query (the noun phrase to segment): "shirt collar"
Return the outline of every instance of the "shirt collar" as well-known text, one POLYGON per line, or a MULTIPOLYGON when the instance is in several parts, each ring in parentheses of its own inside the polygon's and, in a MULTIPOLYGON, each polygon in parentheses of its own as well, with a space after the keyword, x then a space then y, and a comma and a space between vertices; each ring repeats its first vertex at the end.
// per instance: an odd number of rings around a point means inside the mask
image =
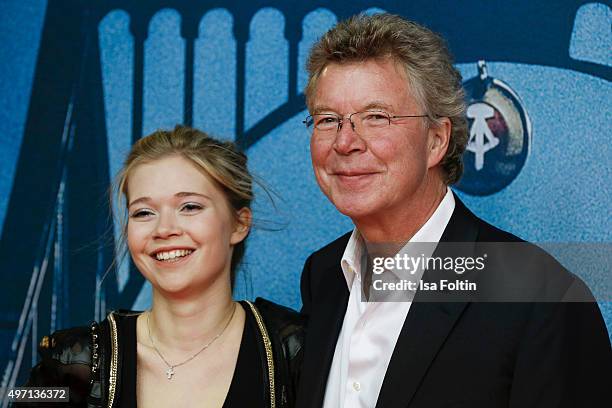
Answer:
MULTIPOLYGON (((434 212, 421 228, 420 228, 407 243, 420 242, 439 242, 445 229, 449 222, 455 207, 455 200, 451 189, 447 187, 447 191, 443 199, 434 212)), ((364 254, 364 242, 362 237, 357 228, 354 228, 346 247, 341 260, 341 266, 349 291, 353 284, 354 279, 357 278, 360 283, 361 279, 361 270, 362 258, 364 254)), ((404 248, 398 252, 403 252, 404 248)))
POLYGON ((353 281, 356 277, 361 282, 360 269, 362 256, 364 252, 364 244, 363 239, 357 228, 354 228, 341 260, 341 267, 349 289, 352 287, 353 281))

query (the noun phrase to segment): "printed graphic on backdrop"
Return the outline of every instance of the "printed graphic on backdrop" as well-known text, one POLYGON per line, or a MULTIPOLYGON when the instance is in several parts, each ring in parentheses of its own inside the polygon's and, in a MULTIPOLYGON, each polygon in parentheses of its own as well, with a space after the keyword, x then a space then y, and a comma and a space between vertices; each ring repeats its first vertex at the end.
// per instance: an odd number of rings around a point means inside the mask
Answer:
MULTIPOLYGON (((302 91, 308 78, 304 67, 311 44, 334 23, 354 13, 382 11, 370 2, 304 2, 227 0, 222 2, 176 0, 71 2, 63 0, 6 1, 0 2, 0 27, 15 31, 3 40, 5 61, 18 56, 20 63, 0 67, 7 103, 0 126, 0 254, 5 262, 0 272, 6 283, 0 290, 0 386, 21 384, 36 358, 36 343, 42 334, 102 318, 110 308, 148 308, 151 290, 134 267, 113 265, 113 244, 120 231, 110 221, 105 192, 131 144, 144 134, 182 121, 238 143, 248 152, 250 169, 280 195, 278 205, 287 227, 276 231, 253 230, 244 262, 251 278, 242 285, 248 295, 264 297, 299 309, 299 275, 308 254, 351 228, 351 221, 339 215, 315 184, 309 155, 309 135, 300 121, 307 115, 302 91), (19 13, 4 11, 9 2, 19 13), (36 17, 33 3, 40 4, 36 17)), ((553 8, 544 2, 495 0, 483 7, 481 1, 415 0, 408 2, 379 1, 376 6, 424 23, 447 39, 468 90, 470 145, 465 154, 466 176, 456 189, 471 210, 495 224, 532 241, 574 240, 588 242, 610 242, 609 189, 611 147, 602 141, 609 131, 612 104, 601 103, 612 99, 612 8, 586 0, 563 2, 553 8)), ((257 208, 264 222, 278 215, 273 208, 257 208)), ((603 313, 612 328, 612 305, 603 313)), ((576 271, 588 278, 583 264, 576 271)))
POLYGON ((532 133, 531 123, 524 105, 515 91, 505 82, 489 75, 485 60, 478 62, 478 74, 464 83, 466 95, 469 138, 463 159, 464 165, 464 175, 456 187, 466 193, 479 196, 486 196, 500 191, 512 182, 518 175, 523 167, 528 156, 532 133))

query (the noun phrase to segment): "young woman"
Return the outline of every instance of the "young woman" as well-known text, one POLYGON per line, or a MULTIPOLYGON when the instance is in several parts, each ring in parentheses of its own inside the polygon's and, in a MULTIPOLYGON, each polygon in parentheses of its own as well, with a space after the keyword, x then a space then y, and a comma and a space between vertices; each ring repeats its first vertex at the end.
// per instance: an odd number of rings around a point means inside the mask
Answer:
POLYGON ((71 401, 76 405, 115 407, 160 407, 164 406, 199 407, 293 407, 301 356, 303 325, 297 313, 264 300, 236 302, 231 298, 236 269, 243 255, 251 224, 252 178, 247 169, 245 156, 230 142, 220 142, 195 129, 178 126, 172 131, 158 131, 138 141, 132 149, 118 178, 118 196, 125 199, 127 218, 124 229, 130 254, 137 268, 152 285, 152 308, 144 313, 113 312, 100 324, 57 332, 41 342, 42 362, 34 368, 28 385, 69 385, 71 401))

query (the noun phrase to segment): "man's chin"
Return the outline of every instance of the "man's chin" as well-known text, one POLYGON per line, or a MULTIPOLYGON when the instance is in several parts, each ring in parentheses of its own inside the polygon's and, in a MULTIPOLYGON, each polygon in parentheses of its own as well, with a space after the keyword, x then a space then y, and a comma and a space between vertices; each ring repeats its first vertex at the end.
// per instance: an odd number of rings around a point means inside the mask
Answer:
POLYGON ((362 198, 356 197, 351 199, 345 198, 340 200, 332 201, 337 210, 344 215, 354 220, 361 219, 370 215, 375 214, 377 206, 373 203, 369 202, 369 200, 362 198))

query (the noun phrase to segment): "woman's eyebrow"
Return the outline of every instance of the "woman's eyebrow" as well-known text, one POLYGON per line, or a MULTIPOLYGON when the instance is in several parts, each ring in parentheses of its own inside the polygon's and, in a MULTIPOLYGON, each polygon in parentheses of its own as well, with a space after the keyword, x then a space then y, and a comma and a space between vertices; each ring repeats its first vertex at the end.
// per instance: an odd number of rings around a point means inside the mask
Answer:
POLYGON ((197 196, 210 200, 212 199, 207 195, 201 193, 193 192, 180 192, 175 194, 175 197, 182 197, 197 196))
MULTIPOLYGON (((195 192, 179 192, 175 194, 174 193, 174 197, 183 198, 185 197, 196 196, 204 198, 208 200, 212 199, 208 196, 204 194, 195 192)), ((143 203, 148 203, 152 201, 151 197, 145 196, 144 197, 140 197, 136 199, 129 203, 128 208, 136 204, 143 203)))
POLYGON ((151 201, 151 198, 149 197, 141 197, 139 198, 134 200, 130 203, 128 204, 128 208, 134 205, 135 204, 142 203, 146 203, 151 201))

